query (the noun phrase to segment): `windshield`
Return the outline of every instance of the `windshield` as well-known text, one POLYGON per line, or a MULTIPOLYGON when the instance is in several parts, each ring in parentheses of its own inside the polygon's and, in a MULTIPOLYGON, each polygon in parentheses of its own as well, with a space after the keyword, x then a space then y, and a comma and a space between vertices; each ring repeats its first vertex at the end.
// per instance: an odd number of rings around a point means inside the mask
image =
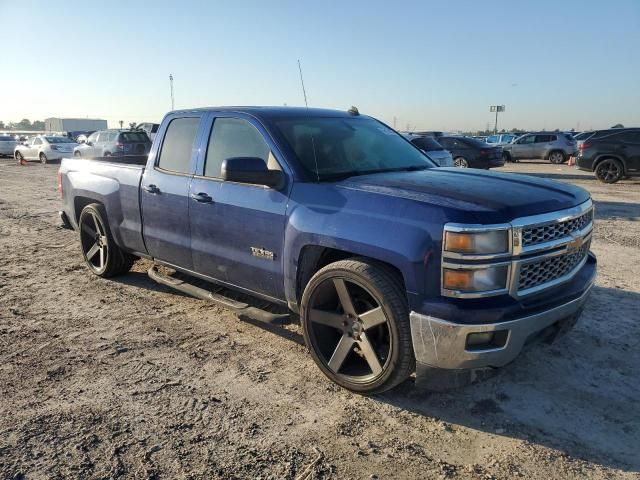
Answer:
POLYGON ((73 140, 66 137, 60 137, 62 136, 58 137, 45 137, 48 143, 54 144, 67 143, 75 143, 73 140))
POLYGON ((396 132, 377 121, 370 118, 359 117, 349 118, 300 118, 276 120, 274 123, 307 171, 319 180, 386 171, 422 169, 436 166, 426 156, 396 132))
POLYGON ((411 142, 419 148, 427 152, 432 151, 439 151, 444 149, 434 138, 428 137, 420 137, 412 139, 411 138, 411 142))

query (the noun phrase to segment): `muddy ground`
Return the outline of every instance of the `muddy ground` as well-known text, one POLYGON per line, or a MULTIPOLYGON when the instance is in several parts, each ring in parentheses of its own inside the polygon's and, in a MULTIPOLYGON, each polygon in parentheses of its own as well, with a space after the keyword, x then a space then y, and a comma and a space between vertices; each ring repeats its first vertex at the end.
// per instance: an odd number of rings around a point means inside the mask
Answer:
POLYGON ((569 167, 527 162, 503 168, 578 184, 590 190, 597 204, 594 249, 599 259, 599 278, 585 312, 574 330, 553 345, 538 345, 489 380, 456 391, 435 394, 417 390, 410 381, 390 393, 369 398, 351 394, 333 385, 320 373, 305 350, 298 326, 290 325, 268 331, 223 309, 173 292, 150 281, 145 274, 149 262, 139 261, 129 275, 106 281, 90 274, 81 260, 76 233, 59 228, 55 165, 18 166, 8 159, 0 159, 0 478, 199 478, 294 479, 309 472, 308 478, 536 478, 639 478, 640 455, 640 179, 605 185, 569 167))

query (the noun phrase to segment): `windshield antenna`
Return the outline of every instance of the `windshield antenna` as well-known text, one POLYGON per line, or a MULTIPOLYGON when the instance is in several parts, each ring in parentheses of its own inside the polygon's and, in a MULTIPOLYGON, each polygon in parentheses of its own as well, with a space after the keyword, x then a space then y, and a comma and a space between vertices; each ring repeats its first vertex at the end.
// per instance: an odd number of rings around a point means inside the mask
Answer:
MULTIPOLYGON (((304 84, 302 71, 300 59, 298 59, 298 64, 301 84, 306 108, 308 113, 309 109, 308 105, 306 92, 304 84)), ((313 133, 311 133, 312 148, 313 152, 316 172, 317 181, 320 182, 320 179, 317 158, 315 144, 313 133)))

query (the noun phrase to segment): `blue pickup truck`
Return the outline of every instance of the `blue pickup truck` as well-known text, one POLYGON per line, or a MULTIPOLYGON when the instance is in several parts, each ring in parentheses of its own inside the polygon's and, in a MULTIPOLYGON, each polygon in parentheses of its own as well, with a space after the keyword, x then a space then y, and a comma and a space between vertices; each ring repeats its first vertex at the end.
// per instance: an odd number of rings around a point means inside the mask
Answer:
MULTIPOLYGON (((415 373, 436 388, 441 380, 508 364, 535 338, 550 338, 574 324, 593 286, 597 261, 589 249, 593 227, 593 205, 589 194, 581 188, 538 178, 468 169, 437 168, 427 155, 385 124, 357 112, 281 107, 225 107, 170 112, 162 121, 148 157, 63 159, 58 175, 63 198, 62 220, 79 233, 82 254, 90 271, 104 278, 126 273, 138 257, 152 260, 151 278, 203 298, 225 302, 217 292, 202 296, 203 285, 222 286, 298 313, 307 346, 319 369, 337 384, 360 393, 376 393, 392 388, 415 373)), ((229 298, 228 305, 239 310, 244 306, 229 298)))

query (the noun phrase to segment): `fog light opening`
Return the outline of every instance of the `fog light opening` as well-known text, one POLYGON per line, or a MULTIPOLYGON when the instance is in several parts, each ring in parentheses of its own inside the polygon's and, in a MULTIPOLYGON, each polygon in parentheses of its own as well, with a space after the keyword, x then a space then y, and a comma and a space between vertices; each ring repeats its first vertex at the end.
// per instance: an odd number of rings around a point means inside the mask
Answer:
POLYGON ((499 330, 501 331, 482 332, 472 333, 467 336, 466 345, 466 351, 481 351, 505 347, 508 336, 508 330, 499 330))

